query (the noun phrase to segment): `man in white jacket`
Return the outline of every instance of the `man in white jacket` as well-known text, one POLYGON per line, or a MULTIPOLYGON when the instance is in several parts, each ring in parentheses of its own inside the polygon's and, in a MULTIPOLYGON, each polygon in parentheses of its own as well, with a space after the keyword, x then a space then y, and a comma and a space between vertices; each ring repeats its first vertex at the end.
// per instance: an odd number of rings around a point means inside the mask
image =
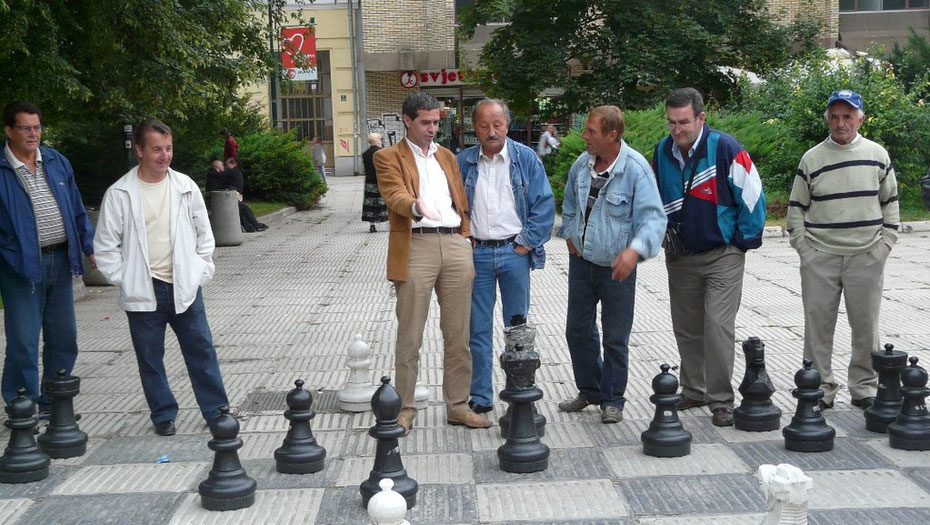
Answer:
POLYGON ((203 197, 198 187, 188 176, 170 169, 173 153, 171 128, 156 120, 141 123, 134 136, 139 164, 107 189, 101 208, 94 243, 98 268, 110 282, 121 287, 120 306, 126 311, 142 384, 156 434, 166 436, 174 435, 178 404, 169 386, 163 360, 166 325, 170 325, 176 334, 202 416, 207 423, 219 415, 219 408, 228 403, 205 310, 200 287, 211 279, 215 271, 212 255, 215 245, 203 197))

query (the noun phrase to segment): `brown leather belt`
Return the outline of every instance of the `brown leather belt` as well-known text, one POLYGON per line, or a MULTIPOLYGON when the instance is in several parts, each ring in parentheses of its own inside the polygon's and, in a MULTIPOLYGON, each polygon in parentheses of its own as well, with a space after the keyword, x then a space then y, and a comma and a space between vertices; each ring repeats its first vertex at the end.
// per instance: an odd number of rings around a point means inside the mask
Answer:
POLYGON ((63 249, 67 247, 67 242, 63 242, 54 244, 41 247, 41 251, 45 253, 53 253, 59 249, 63 249))
POLYGON ((461 230, 460 227, 448 228, 450 227, 419 227, 411 229, 412 233, 417 234, 431 234, 435 233, 444 234, 459 234, 461 230))

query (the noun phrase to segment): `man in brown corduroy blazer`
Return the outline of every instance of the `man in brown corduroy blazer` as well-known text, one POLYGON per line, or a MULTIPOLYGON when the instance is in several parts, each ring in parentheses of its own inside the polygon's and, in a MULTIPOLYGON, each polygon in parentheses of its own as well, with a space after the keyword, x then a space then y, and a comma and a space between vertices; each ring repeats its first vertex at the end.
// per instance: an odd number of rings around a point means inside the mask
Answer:
POLYGON ((419 354, 432 293, 435 288, 441 311, 440 322, 444 345, 443 390, 448 424, 485 428, 491 425, 488 419, 473 412, 468 405, 472 366, 472 358, 468 347, 471 287, 475 274, 472 259, 472 247, 469 237, 468 206, 460 173, 453 153, 433 142, 440 122, 440 104, 433 96, 423 92, 412 92, 403 103, 403 118, 407 131, 405 139, 376 153, 374 158, 380 191, 387 205, 391 228, 388 252, 387 278, 394 283, 397 298, 396 311, 398 327, 395 351, 395 384, 404 404, 397 422, 409 433, 417 413, 414 391, 417 377, 419 354))

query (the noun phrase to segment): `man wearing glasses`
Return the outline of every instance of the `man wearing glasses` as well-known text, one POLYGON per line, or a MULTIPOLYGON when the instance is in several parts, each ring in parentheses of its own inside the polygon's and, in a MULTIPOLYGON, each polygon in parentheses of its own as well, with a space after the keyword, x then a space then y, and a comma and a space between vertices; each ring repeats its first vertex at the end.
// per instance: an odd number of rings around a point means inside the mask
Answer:
POLYGON ((43 335, 43 379, 54 379, 61 368, 70 375, 77 356, 77 331, 73 305, 72 276, 83 274, 82 252, 95 264, 92 244, 94 232, 86 214, 70 162, 56 150, 40 145, 42 130, 40 110, 33 103, 15 102, 6 106, 4 113, 5 133, 8 138, 0 158, 0 287, 4 308, 6 347, 1 389, 4 402, 16 397, 18 388, 25 388, 27 397, 38 402, 40 417, 47 415, 50 401, 40 394, 38 353, 40 330, 43 335))
POLYGON ((735 350, 735 319, 740 303, 746 250, 760 247, 766 213, 765 200, 760 177, 747 152, 732 136, 710 128, 705 123, 704 105, 700 93, 692 88, 682 88, 671 93, 666 100, 666 110, 670 134, 659 142, 654 150, 653 165, 668 220, 665 243, 672 322, 681 361, 680 379, 683 397, 678 406, 679 411, 709 405, 713 415, 713 425, 733 426, 733 390, 731 384, 735 350))

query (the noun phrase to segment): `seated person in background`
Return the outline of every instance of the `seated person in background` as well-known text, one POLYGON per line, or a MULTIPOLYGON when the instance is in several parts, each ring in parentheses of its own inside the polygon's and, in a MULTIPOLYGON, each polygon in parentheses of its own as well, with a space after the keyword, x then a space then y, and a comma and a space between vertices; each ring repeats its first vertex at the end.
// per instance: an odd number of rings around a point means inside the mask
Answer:
POLYGON ((213 160, 212 162, 206 178, 206 191, 220 191, 226 189, 227 185, 223 162, 220 160, 213 160))
POLYGON ((235 189, 238 193, 238 205, 240 221, 243 231, 248 232, 264 231, 269 227, 263 223, 258 222, 250 208, 243 202, 244 186, 244 180, 241 171, 238 167, 238 162, 236 158, 231 157, 226 160, 226 169, 224 172, 227 189, 235 189))

